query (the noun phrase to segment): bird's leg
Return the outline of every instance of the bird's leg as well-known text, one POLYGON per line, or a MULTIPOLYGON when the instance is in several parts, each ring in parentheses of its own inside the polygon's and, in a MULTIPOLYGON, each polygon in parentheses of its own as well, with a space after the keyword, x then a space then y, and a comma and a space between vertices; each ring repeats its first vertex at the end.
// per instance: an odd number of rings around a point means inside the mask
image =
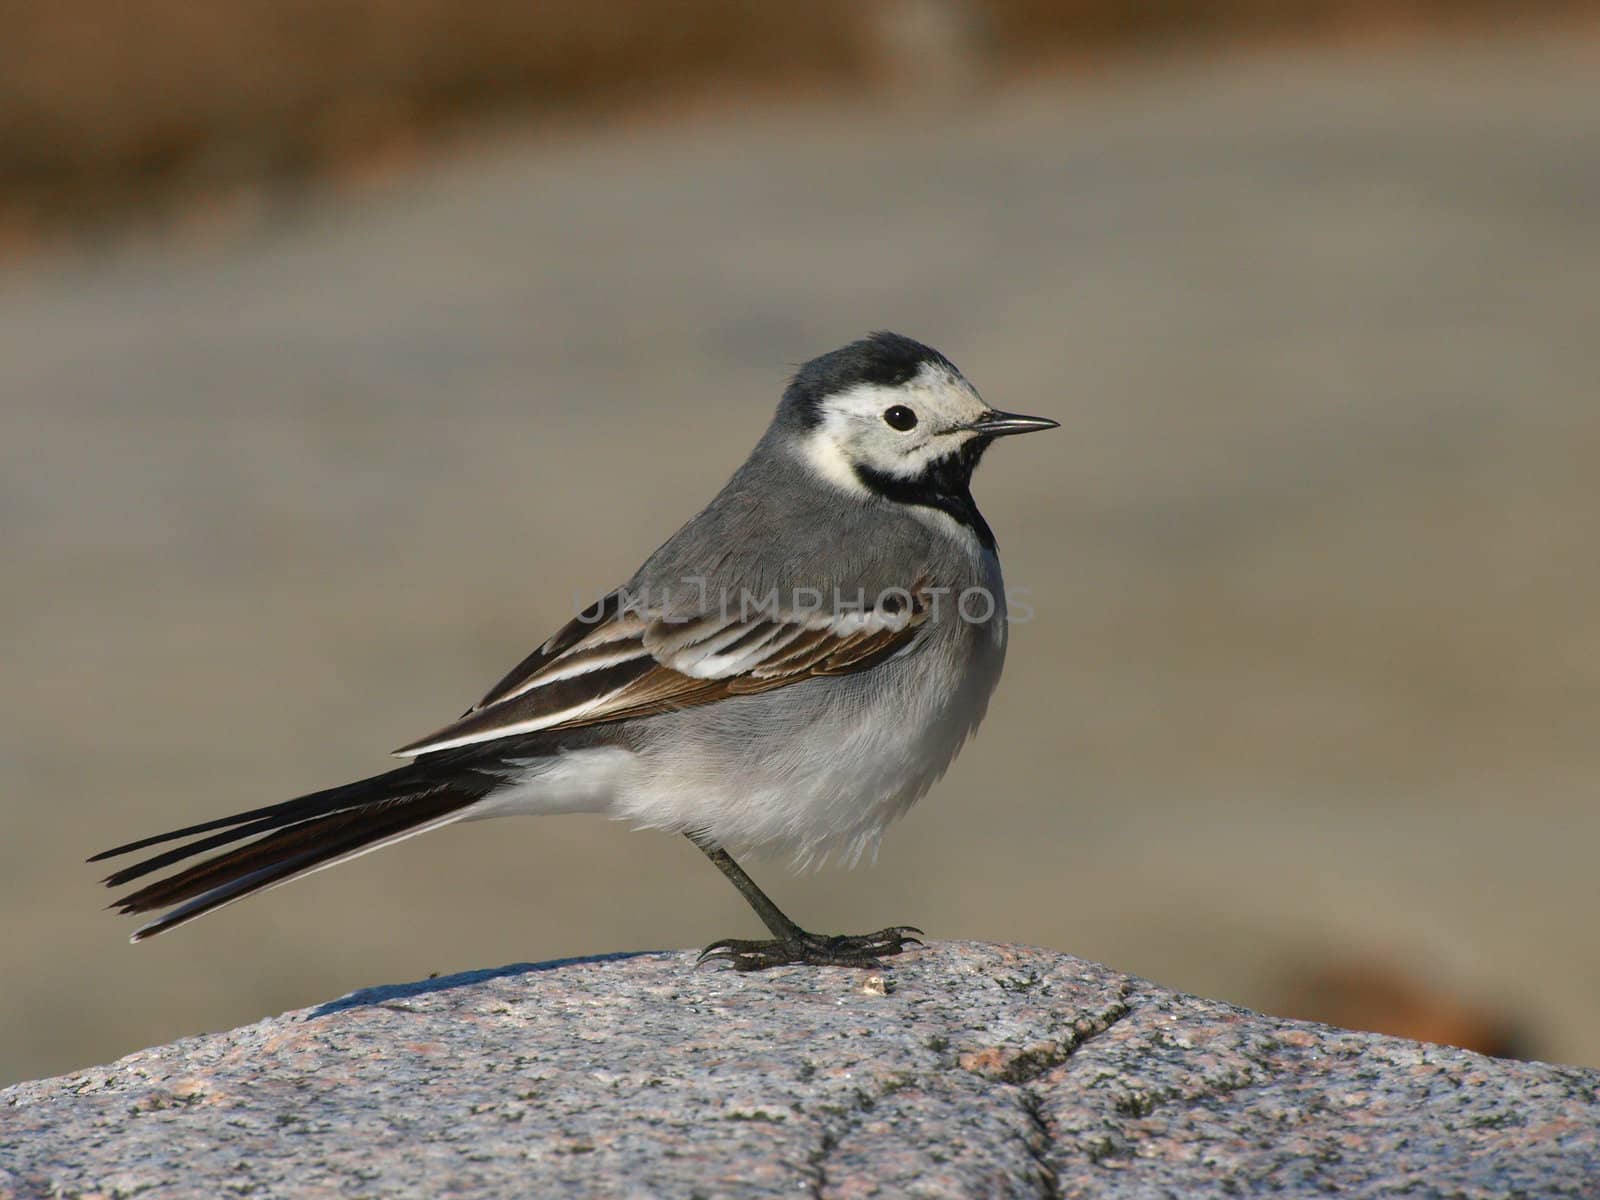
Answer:
POLYGON ((775 937, 767 941, 727 939, 712 943, 701 954, 699 963, 723 958, 739 971, 753 971, 786 964, 829 965, 870 968, 881 966, 880 957, 898 954, 909 945, 920 945, 919 930, 909 926, 889 928, 865 935, 823 935, 808 933, 786 916, 724 849, 709 840, 690 834, 690 840, 701 849, 739 891, 775 937))

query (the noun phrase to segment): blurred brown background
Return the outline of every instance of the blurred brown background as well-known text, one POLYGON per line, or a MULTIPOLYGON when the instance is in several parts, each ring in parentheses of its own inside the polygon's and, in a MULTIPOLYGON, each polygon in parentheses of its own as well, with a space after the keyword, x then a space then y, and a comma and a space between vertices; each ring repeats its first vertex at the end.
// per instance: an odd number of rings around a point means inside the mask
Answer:
POLYGON ((347 3, 112 4, 0 5, 0 548, 0 776, 10 828, 0 847, 8 984, 0 993, 0 1081, 56 1072, 372 984, 524 959, 702 942, 753 927, 743 903, 686 843, 579 817, 465 826, 392 848, 132 949, 83 856, 108 844, 383 769, 386 750, 456 714, 576 606, 616 582, 714 491, 761 431, 792 364, 876 327, 897 328, 949 352, 994 404, 1060 417, 1063 430, 991 457, 975 489, 1038 616, 1014 631, 1012 662, 985 729, 942 786, 887 838, 877 868, 798 879, 756 863, 779 900, 814 928, 917 922, 935 935, 1035 941, 1240 1003, 1500 1050, 1600 1065, 1595 849, 1600 842, 1600 593, 1596 297, 1600 261, 1600 50, 1590 5, 1458 3, 1153 4, 897 1, 866 5, 347 3))

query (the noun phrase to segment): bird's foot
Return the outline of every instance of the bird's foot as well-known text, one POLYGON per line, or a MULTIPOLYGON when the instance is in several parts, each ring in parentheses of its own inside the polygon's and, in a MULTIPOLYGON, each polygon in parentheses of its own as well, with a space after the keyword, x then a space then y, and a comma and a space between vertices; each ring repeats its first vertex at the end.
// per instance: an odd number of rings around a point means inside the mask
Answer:
POLYGON ((707 946, 697 961, 697 965, 716 960, 726 961, 738 971, 755 971, 790 964, 874 968, 882 966, 880 958, 899 954, 909 946, 921 944, 921 930, 907 926, 898 926, 863 935, 821 935, 799 931, 791 937, 767 940, 724 939, 707 946))

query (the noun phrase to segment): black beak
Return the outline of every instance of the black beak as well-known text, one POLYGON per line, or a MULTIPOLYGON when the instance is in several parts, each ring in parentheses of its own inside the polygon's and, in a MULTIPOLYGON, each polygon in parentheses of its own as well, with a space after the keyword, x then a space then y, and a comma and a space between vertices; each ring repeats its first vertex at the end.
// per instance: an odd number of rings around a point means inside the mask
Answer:
POLYGON ((988 437, 997 437, 1051 429, 1059 426, 1059 422, 1051 419, 992 410, 973 421, 967 428, 988 437))

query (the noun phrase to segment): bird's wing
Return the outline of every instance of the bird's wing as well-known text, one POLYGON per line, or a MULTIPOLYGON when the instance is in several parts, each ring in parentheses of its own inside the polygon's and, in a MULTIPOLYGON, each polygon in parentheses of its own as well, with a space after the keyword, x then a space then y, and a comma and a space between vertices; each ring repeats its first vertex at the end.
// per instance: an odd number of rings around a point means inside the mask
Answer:
POLYGON ((926 578, 920 578, 907 589, 887 589, 873 608, 801 612, 758 607, 751 611, 703 612, 684 619, 634 609, 624 589, 610 594, 562 628, 519 665, 458 721, 394 752, 409 757, 531 732, 574 728, 657 714, 778 688, 810 678, 866 671, 909 646, 931 613, 926 578))

